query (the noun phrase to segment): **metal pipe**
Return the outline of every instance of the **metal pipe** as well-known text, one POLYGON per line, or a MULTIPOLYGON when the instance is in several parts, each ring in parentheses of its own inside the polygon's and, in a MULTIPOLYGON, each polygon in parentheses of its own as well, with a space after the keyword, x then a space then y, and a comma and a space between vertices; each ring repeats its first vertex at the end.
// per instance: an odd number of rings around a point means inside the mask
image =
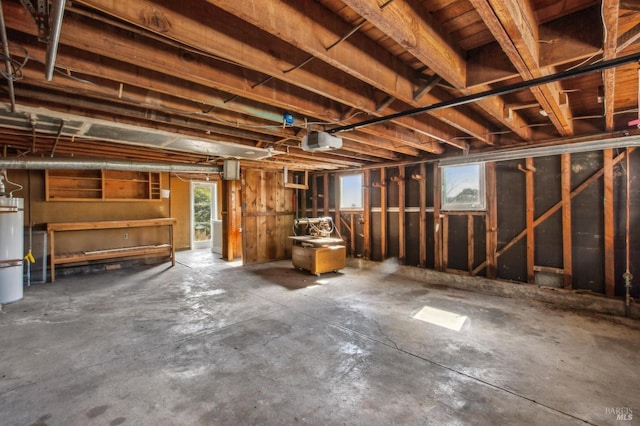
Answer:
POLYGON ((345 131, 353 130, 367 126, 393 120, 399 118, 412 116, 435 110, 459 106, 484 99, 488 97, 504 95, 543 84, 559 81, 615 67, 640 60, 640 52, 591 65, 561 72, 554 74, 520 82, 500 88, 492 89, 474 94, 460 97, 455 99, 448 100, 422 107, 415 108, 404 111, 351 124, 334 128, 326 131, 329 133, 335 133, 345 131))
POLYGON ((51 11, 51 22, 49 38, 47 47, 45 67, 45 76, 48 82, 52 80, 55 65, 55 61, 58 48, 62 23, 66 0, 54 0, 51 11))
POLYGON ((61 120, 61 123, 55 140, 52 149, 50 156, 52 158, 54 157, 55 153, 55 151, 60 140, 65 123, 65 120, 61 120))
POLYGON ((12 69, 9 50, 8 45, 8 40, 6 30, 5 22, 1 0, 0 1, 0 38, 3 45, 3 53, 5 57, 5 63, 6 69, 9 94, 11 105, 11 112, 16 112, 16 108, 15 93, 11 69, 12 69))
POLYGON ((33 170, 56 169, 117 170, 144 171, 187 173, 221 173, 221 166, 207 166, 188 164, 158 163, 128 161, 124 160, 84 160, 80 159, 40 158, 0 158, 0 168, 5 169, 14 169, 33 170))
POLYGON ((612 149, 624 149, 630 147, 640 147, 640 135, 636 136, 626 136, 602 140, 596 140, 585 142, 578 142, 560 145, 555 145, 514 149, 505 149, 447 157, 440 160, 435 160, 441 165, 455 165, 475 162, 502 161, 517 160, 529 157, 536 157, 558 155, 565 153, 576 153, 598 151, 609 148, 612 149))

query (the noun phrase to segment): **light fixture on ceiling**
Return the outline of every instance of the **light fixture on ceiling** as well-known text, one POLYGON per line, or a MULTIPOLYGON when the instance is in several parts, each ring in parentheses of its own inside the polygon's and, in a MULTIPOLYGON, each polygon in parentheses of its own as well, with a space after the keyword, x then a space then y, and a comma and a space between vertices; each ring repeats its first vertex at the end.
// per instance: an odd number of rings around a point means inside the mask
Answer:
POLYGON ((548 117, 548 113, 543 109, 540 109, 539 112, 540 115, 544 117, 548 117))

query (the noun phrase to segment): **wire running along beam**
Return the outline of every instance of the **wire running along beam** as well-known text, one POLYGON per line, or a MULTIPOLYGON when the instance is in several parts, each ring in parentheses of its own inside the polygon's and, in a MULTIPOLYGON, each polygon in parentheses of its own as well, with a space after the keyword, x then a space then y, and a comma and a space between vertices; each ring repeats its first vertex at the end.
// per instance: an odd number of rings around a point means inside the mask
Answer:
POLYGON ((504 95, 536 86, 553 82, 564 80, 607 69, 616 67, 630 63, 640 61, 640 52, 591 65, 561 72, 554 74, 524 81, 499 88, 491 89, 481 92, 421 107, 414 108, 404 111, 384 116, 374 118, 351 124, 342 126, 327 130, 328 134, 353 130, 371 125, 385 122, 400 118, 418 115, 430 111, 459 106, 480 100, 488 97, 504 95))

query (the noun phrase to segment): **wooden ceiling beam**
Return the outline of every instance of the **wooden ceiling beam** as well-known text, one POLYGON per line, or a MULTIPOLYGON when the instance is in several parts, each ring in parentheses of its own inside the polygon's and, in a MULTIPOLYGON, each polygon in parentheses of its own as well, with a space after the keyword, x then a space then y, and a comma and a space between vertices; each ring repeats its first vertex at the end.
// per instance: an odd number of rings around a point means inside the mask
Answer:
MULTIPOLYGON (((539 63, 539 54, 538 43, 539 39, 537 22, 533 12, 533 8, 528 0, 470 0, 472 4, 522 78, 528 80, 543 76, 539 63)), ((557 82, 531 88, 531 92, 544 110, 560 135, 565 136, 573 136, 573 125, 570 110, 566 101, 566 96, 561 96, 561 86, 557 82)))
MULTIPOLYGON (((62 33, 57 62, 89 75, 94 75, 140 87, 148 87, 168 93, 176 94, 184 90, 185 97, 201 93, 193 98, 208 105, 232 109, 231 104, 239 102, 233 96, 250 99, 279 108, 284 112, 290 109, 301 115, 316 119, 328 115, 334 120, 340 117, 340 105, 324 97, 285 85, 277 80, 252 88, 254 84, 264 79, 264 74, 237 67, 231 64, 189 54, 177 48, 171 48, 135 35, 129 35, 121 30, 101 28, 78 19, 71 14, 65 17, 65 29, 62 33), (180 81, 185 81, 196 85, 183 87, 180 81), (218 91, 229 94, 227 98, 220 98, 218 91), (66 47, 75 48, 66 56, 65 51, 66 47), (83 38, 75 37, 71 34, 85 34, 83 38)), ((7 28, 36 37, 36 28, 29 21, 29 15, 19 4, 4 3, 7 28)), ((271 111, 263 116, 262 111, 256 108, 254 112, 259 118, 272 119, 271 111)))
MULTIPOLYGON (((538 62, 543 74, 552 74, 559 68, 591 59, 598 60, 602 47, 602 32, 598 30, 601 26, 601 16, 599 7, 592 7, 538 26, 538 45, 539 55, 538 62)), ((520 75, 503 50, 500 44, 493 42, 469 52, 468 65, 468 87, 473 90, 476 86, 514 79, 520 75)))
MULTIPOLYGON (((171 133, 177 136, 198 138, 204 140, 209 140, 213 143, 219 142, 221 138, 215 138, 215 135, 207 135, 203 126, 195 120, 187 120, 175 115, 167 114, 160 111, 152 111, 142 108, 135 108, 98 99, 94 100, 76 96, 72 104, 69 103, 69 97, 62 94, 30 89, 23 86, 17 86, 16 91, 22 100, 21 105, 32 107, 43 107, 51 110, 82 117, 98 119, 131 125, 140 127, 149 131, 156 130, 171 133), (38 101, 33 100, 37 96, 38 101)), ((224 137, 224 142, 251 147, 256 147, 256 139, 247 139, 244 134, 231 135, 227 133, 224 137)))
MULTIPOLYGON (((605 30, 604 49, 604 60, 614 59, 617 55, 618 37, 618 25, 620 5, 620 0, 602 0, 602 17, 605 30)), ((604 103, 605 131, 610 132, 614 131, 615 96, 616 78, 616 72, 615 68, 605 70, 602 74, 604 86, 604 103)))
POLYGON ((209 124, 203 131, 223 135, 228 133, 232 135, 240 135, 244 133, 246 138, 258 140, 272 140, 284 138, 301 138, 295 134, 300 130, 257 119, 247 115, 242 115, 224 110, 216 111, 214 115, 198 110, 196 104, 187 100, 129 85, 120 92, 116 88, 118 83, 107 81, 100 81, 107 84, 93 84, 70 78, 63 82, 59 79, 50 82, 45 80, 42 70, 24 67, 22 71, 23 77, 18 84, 23 85, 35 86, 45 90, 52 89, 75 96, 80 95, 139 108, 158 111, 209 124))
MULTIPOLYGON (((137 159, 145 161, 176 162, 195 164, 204 162, 203 156, 191 153, 149 148, 101 141, 91 140, 84 138, 70 138, 66 136, 61 136, 54 156, 71 155, 77 158, 101 158, 99 157, 130 159, 137 159)), ((33 142, 32 132, 17 132, 9 134, 0 134, 0 145, 9 146, 15 149, 23 149, 30 152, 33 142)), ((39 133, 36 137, 36 147, 38 153, 46 153, 51 151, 56 135, 47 135, 39 133)))
MULTIPOLYGON (((276 80, 288 83, 340 103, 374 114, 376 107, 373 87, 352 77, 340 70, 318 61, 313 61, 302 67, 298 67, 305 59, 300 52, 271 35, 256 31, 245 31, 241 20, 206 3, 196 3, 187 8, 180 8, 174 2, 141 0, 134 3, 116 2, 108 0, 80 0, 76 3, 96 9, 149 31, 198 49, 212 55, 220 57, 249 69, 257 70, 276 80), (217 20, 214 28, 203 21, 205 16, 217 20)), ((435 129, 420 119, 398 121, 403 125, 409 125, 421 132, 433 133, 435 129)), ((93 47, 93 40, 87 40, 84 48, 90 51, 93 47)), ((179 68, 182 66, 173 58, 169 63, 179 68)), ((439 135, 435 137, 447 139, 452 135, 439 135)), ((434 149, 439 149, 438 143, 434 143, 434 149)), ((158 52, 145 52, 151 56, 158 52)))
POLYGON ((112 102, 121 106, 123 112, 128 108, 143 109, 165 115, 179 117, 193 130, 200 130, 203 137, 211 137, 211 135, 224 140, 224 136, 240 137, 255 141, 264 141, 272 143, 283 137, 296 137, 292 129, 257 121, 247 117, 242 119, 243 124, 256 130, 252 131, 242 127, 233 125, 230 120, 238 118, 221 112, 217 120, 203 113, 191 114, 188 110, 192 105, 172 99, 168 99, 166 95, 147 93, 147 97, 142 96, 130 87, 128 92, 122 98, 114 97, 110 91, 106 93, 98 90, 89 90, 85 87, 76 87, 77 83, 72 82, 62 85, 37 79, 42 73, 32 70, 23 70, 25 76, 19 83, 21 87, 30 86, 44 90, 55 89, 68 95, 88 97, 96 101, 112 102), (224 118, 227 122, 221 122, 224 118))
MULTIPOLYGON (((556 1, 548 2, 548 5, 536 10, 536 16, 537 22, 543 24, 552 20, 559 19, 557 18, 567 16, 591 6, 599 4, 600 0, 564 0, 562 1, 556 1)), ((629 0, 634 1, 636 0, 629 0)))
POLYGON ((385 2, 381 7, 380 2, 365 0, 341 0, 348 6, 369 22, 381 30, 392 39, 399 43, 418 58, 422 60, 426 54, 422 50, 424 46, 429 46, 427 61, 423 61, 432 70, 455 87, 464 87, 466 83, 466 65, 462 51, 453 47, 452 41, 437 29, 437 25, 430 17, 425 14, 416 19, 416 12, 423 8, 418 4, 414 4, 413 0, 385 2))
MULTIPOLYGON (((207 1, 279 38, 319 59, 367 83, 388 94, 389 103, 384 104, 385 108, 389 107, 393 99, 398 99, 407 104, 406 109, 440 102, 446 99, 442 90, 439 97, 425 90, 419 103, 415 95, 417 88, 423 83, 415 78, 415 71, 402 63, 376 42, 358 32, 353 33, 346 41, 336 44, 337 35, 350 33, 354 29, 317 2, 301 2, 295 3, 279 0, 264 0, 259 2, 212 0, 207 1)), ((488 128, 462 114, 451 115, 450 111, 438 110, 431 114, 453 127, 486 143, 494 144, 488 128)), ((400 108, 390 108, 386 113, 399 113, 400 108)), ((381 107, 377 106, 375 113, 381 113, 381 107)))
POLYGON ((621 9, 635 11, 640 11, 640 4, 636 1, 638 0, 620 0, 620 3, 619 8, 621 9))
POLYGON ((638 23, 619 37, 618 38, 616 50, 616 54, 618 54, 628 47, 640 40, 640 23, 638 23))
MULTIPOLYGON (((314 121, 326 120, 328 113, 332 122, 340 117, 339 106, 326 98, 287 85, 274 79, 266 84, 251 88, 251 81, 260 80, 259 74, 222 62, 218 62, 184 55, 177 49, 172 50, 136 36, 128 37, 116 30, 108 33, 71 16, 65 16, 66 32, 62 32, 58 63, 91 75, 114 79, 139 87, 158 88, 163 91, 188 98, 192 96, 196 99, 217 107, 233 109, 238 105, 241 111, 262 118, 272 118, 276 111, 266 111, 257 105, 246 106, 246 98, 251 99, 309 117, 314 121), (227 103, 215 93, 210 95, 206 87, 231 93, 227 103), (87 48, 86 59, 76 52, 65 55, 66 45, 82 51, 87 48), (88 60, 98 54, 124 64, 107 68, 108 60, 99 57, 88 60), (202 87, 184 86, 166 76, 186 80, 202 87), (91 43, 68 34, 85 34, 91 43), (232 94, 243 97, 232 99, 232 94), (132 65, 125 65, 128 60, 132 65), (120 48, 114 49, 114 44, 120 48)), ((36 36, 36 28, 26 20, 26 12, 18 5, 8 4, 11 13, 6 14, 7 24, 11 29, 36 36)), ((387 136, 383 128, 370 128, 362 131, 383 139, 387 136)), ((442 147, 437 143, 431 143, 433 153, 442 152, 442 147)), ((403 120, 409 127, 418 122, 414 118, 403 120)), ((434 130, 429 126, 417 125, 420 131, 434 130)), ((62 77, 56 76, 54 80, 62 77)))
MULTIPOLYGON (((413 0, 399 2, 395 1, 384 3, 384 8, 380 7, 379 3, 366 0, 342 0, 346 4, 372 24, 382 31, 427 66, 465 95, 473 94, 467 87, 467 65, 461 52, 438 30, 436 25, 428 15, 417 12, 424 9, 420 4, 414 4, 413 0)), ((491 115, 495 120, 511 130, 520 137, 526 140, 531 139, 531 130, 519 114, 514 114, 513 119, 508 120, 503 117, 504 103, 500 97, 493 97, 480 100, 474 104, 491 115)), ((480 87, 478 91, 488 90, 490 87, 480 87)))
MULTIPOLYGON (((204 2, 191 2, 188 7, 169 0, 138 0, 134 2, 124 2, 108 0, 79 0, 74 3, 91 8, 150 32, 236 64, 248 69, 256 70, 275 79, 281 80, 322 96, 344 104, 371 111, 375 109, 371 86, 355 79, 329 66, 323 66, 318 62, 312 62, 305 66, 298 68, 307 58, 303 53, 283 43, 275 37, 259 31, 246 31, 241 20, 204 2), (215 20, 217 25, 211 26, 206 20, 215 20)), ((181 65, 177 57, 169 63, 177 67, 181 65)), ((93 41, 88 39, 84 41, 89 49, 93 41)), ((156 52, 145 52, 151 56, 156 52)))
MULTIPOLYGON (((22 103, 28 106, 46 106, 50 109, 91 118, 115 121, 132 125, 137 125, 151 129, 160 130, 182 135, 206 139, 219 140, 213 135, 205 135, 207 127, 201 128, 199 132, 192 129, 199 127, 195 120, 187 121, 175 116, 163 114, 160 110, 150 115, 148 111, 113 104, 98 100, 88 100, 76 96, 73 106, 68 105, 67 100, 64 96, 48 93, 38 92, 39 101, 47 104, 31 104, 27 101, 22 103)), ((367 145, 359 141, 343 139, 342 150, 357 154, 369 155, 386 160, 396 161, 401 158, 392 151, 382 148, 370 142, 365 138, 361 138, 368 141, 367 145)), ((255 139, 246 139, 228 135, 223 139, 227 142, 248 146, 256 146, 255 139)), ((19 87, 16 92, 26 99, 32 98, 34 94, 29 94, 27 89, 19 87)))

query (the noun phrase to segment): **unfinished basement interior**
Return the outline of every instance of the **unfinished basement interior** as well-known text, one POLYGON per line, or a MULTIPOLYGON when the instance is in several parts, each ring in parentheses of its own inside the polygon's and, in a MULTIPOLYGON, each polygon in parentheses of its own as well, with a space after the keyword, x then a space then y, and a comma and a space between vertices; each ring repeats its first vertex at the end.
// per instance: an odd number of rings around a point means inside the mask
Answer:
POLYGON ((0 425, 464 425, 468 424, 595 425, 640 424, 640 51, 640 2, 633 0, 135 0, 0 0, 0 425))

